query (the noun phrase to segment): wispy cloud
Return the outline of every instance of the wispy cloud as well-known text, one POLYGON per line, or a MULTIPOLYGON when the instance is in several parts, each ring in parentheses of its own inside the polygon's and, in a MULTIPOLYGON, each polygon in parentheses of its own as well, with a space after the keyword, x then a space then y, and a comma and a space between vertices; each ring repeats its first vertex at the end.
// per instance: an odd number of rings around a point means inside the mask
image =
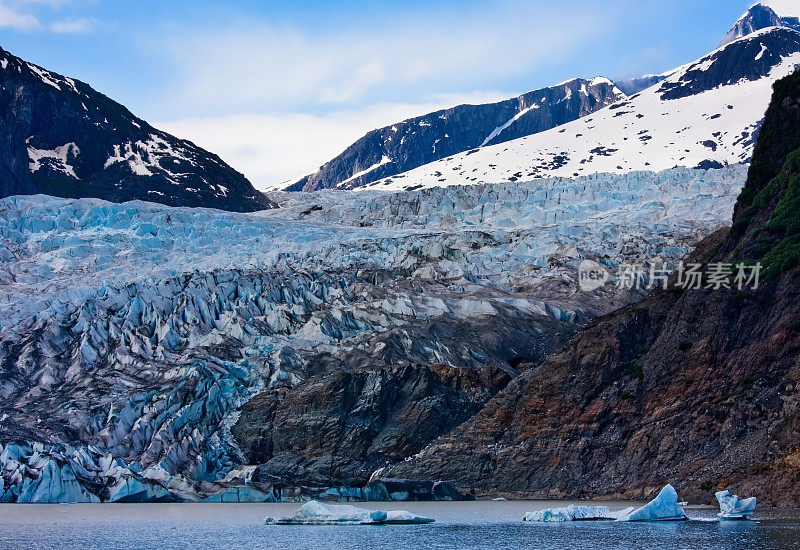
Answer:
POLYGON ((4 3, 0 3, 0 27, 26 31, 42 29, 42 23, 34 16, 19 10, 4 3))
POLYGON ((50 30, 56 33, 86 34, 94 32, 101 27, 101 22, 94 18, 78 18, 78 19, 55 21, 49 24, 50 30))
MULTIPOLYGON (((94 32, 105 26, 97 18, 76 16, 71 18, 64 17, 63 10, 66 6, 74 7, 75 2, 71 0, 0 0, 0 28, 4 27, 20 31, 47 31, 59 34, 84 34, 94 32)), ((86 0, 78 3, 85 8, 86 0)))
POLYGON ((479 12, 438 14, 421 19, 412 15, 393 20, 391 27, 355 22, 324 32, 295 26, 289 27, 257 21, 237 22, 230 25, 206 28, 171 26, 165 42, 158 35, 150 39, 159 56, 168 55, 176 69, 175 87, 180 90, 181 109, 194 107, 198 113, 203 109, 221 107, 232 112, 247 109, 307 109, 319 106, 403 99, 403 93, 411 90, 418 97, 427 93, 462 90, 468 86, 490 86, 502 77, 527 73, 535 66, 554 66, 563 56, 589 46, 600 34, 607 32, 610 13, 595 9, 573 14, 568 25, 563 24, 564 11, 514 2, 498 4, 479 12))

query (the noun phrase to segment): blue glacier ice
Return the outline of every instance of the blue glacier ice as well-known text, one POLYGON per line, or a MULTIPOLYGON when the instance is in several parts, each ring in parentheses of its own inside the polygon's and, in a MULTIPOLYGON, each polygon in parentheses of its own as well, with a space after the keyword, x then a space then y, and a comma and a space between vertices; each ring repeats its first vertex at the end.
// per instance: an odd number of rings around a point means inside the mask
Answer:
POLYGON ((740 500, 737 495, 731 494, 729 491, 725 490, 714 493, 717 499, 720 507, 719 517, 725 519, 744 519, 750 517, 754 512, 756 507, 757 501, 755 497, 751 497, 740 500))
POLYGON ((634 508, 627 508, 623 510, 613 511, 606 506, 592 506, 570 505, 566 507, 550 508, 526 513, 522 521, 537 522, 559 522, 593 520, 617 520, 630 514, 634 508))
POLYGON ((625 516, 618 518, 622 521, 664 521, 685 520, 687 517, 683 509, 678 503, 678 496, 676 491, 671 484, 667 484, 654 499, 644 506, 637 509, 625 516))

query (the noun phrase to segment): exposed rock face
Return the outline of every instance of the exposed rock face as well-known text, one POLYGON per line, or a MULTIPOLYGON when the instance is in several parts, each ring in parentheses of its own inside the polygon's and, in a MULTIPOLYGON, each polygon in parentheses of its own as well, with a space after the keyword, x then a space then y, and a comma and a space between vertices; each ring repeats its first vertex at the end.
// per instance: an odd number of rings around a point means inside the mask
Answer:
POLYGON ((489 367, 477 371, 439 365, 368 368, 356 370, 328 372, 309 379, 290 390, 267 391, 255 397, 242 407, 241 416, 231 431, 251 464, 261 464, 256 472, 261 480, 282 481, 290 485, 349 486, 363 487, 376 469, 402 460, 416 453, 436 438, 473 416, 498 391, 508 383, 510 376, 501 369, 489 367))
POLYGON ((214 155, 185 140, 181 140, 154 128, 129 112, 126 108, 94 90, 85 83, 53 73, 16 57, 0 48, 0 197, 21 194, 44 194, 72 198, 93 197, 119 202, 137 199, 177 206, 200 206, 237 211, 255 211, 274 206, 265 196, 254 189, 248 180, 214 155))
POLYGON ((706 56, 682 72, 680 79, 668 79, 658 88, 662 100, 673 100, 695 95, 722 87, 735 85, 744 81, 756 81, 767 78, 784 59, 795 59, 800 51, 800 32, 786 28, 762 32, 748 40, 742 40, 706 56))
POLYGON ((333 187, 350 188, 361 187, 376 180, 404 172, 430 162, 485 145, 500 143, 547 130, 591 113, 626 97, 607 79, 599 77, 590 80, 576 79, 555 86, 532 91, 515 98, 496 103, 477 105, 463 105, 417 117, 370 132, 346 149, 342 154, 323 165, 318 171, 293 184, 288 190, 297 191, 311 191, 333 187))
POLYGON ((800 73, 777 82, 746 185, 738 201, 732 231, 720 231, 702 242, 692 256, 704 262, 762 261, 766 278, 756 290, 693 290, 656 292, 640 303, 599 319, 549 360, 532 367, 489 402, 479 414, 408 461, 390 468, 386 475, 448 479, 463 487, 547 497, 610 496, 642 497, 669 480, 690 500, 710 501, 714 489, 731 487, 741 494, 754 494, 766 504, 797 505, 800 501, 798 486, 800 437, 800 289, 796 268, 800 263, 800 192, 800 73))
POLYGON ((800 31, 800 22, 797 17, 781 17, 771 8, 762 4, 755 4, 744 14, 728 32, 719 45, 721 47, 737 39, 763 29, 770 27, 785 27, 800 31))

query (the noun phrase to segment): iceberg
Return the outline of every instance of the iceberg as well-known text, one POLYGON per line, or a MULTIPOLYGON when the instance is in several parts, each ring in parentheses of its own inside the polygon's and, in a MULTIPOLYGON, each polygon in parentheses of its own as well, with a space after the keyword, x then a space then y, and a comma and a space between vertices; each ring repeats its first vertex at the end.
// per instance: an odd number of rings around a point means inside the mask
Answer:
POLYGON ((522 521, 535 522, 556 522, 579 521, 602 520, 617 520, 633 512, 633 507, 618 511, 613 511, 606 506, 590 506, 570 505, 566 507, 556 508, 550 508, 526 513, 522 521))
POLYGON ((729 491, 725 490, 714 493, 720 505, 720 510, 718 517, 725 519, 746 519, 754 513, 757 501, 755 497, 749 497, 740 501, 737 495, 732 495, 729 491))
POLYGON ((648 504, 635 510, 628 515, 619 518, 620 521, 671 521, 684 520, 688 519, 683 509, 678 503, 678 496, 676 491, 671 484, 667 484, 660 492, 655 499, 651 500, 648 504))
POLYGON ((282 525, 331 525, 354 524, 375 525, 398 524, 425 524, 434 522, 434 519, 422 516, 418 516, 403 510, 372 510, 349 505, 331 505, 316 501, 310 501, 297 510, 293 516, 272 518, 268 516, 265 520, 265 524, 282 525))

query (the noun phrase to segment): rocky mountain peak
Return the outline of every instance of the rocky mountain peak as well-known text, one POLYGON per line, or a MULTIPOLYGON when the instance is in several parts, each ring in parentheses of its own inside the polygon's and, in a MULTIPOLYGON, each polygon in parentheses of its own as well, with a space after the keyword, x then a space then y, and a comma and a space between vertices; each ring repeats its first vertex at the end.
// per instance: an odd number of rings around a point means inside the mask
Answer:
POLYGON ((728 32, 720 43, 720 47, 724 46, 740 38, 769 27, 787 27, 796 30, 800 30, 800 22, 797 18, 791 17, 780 17, 771 7, 758 3, 752 6, 734 25, 728 32))

